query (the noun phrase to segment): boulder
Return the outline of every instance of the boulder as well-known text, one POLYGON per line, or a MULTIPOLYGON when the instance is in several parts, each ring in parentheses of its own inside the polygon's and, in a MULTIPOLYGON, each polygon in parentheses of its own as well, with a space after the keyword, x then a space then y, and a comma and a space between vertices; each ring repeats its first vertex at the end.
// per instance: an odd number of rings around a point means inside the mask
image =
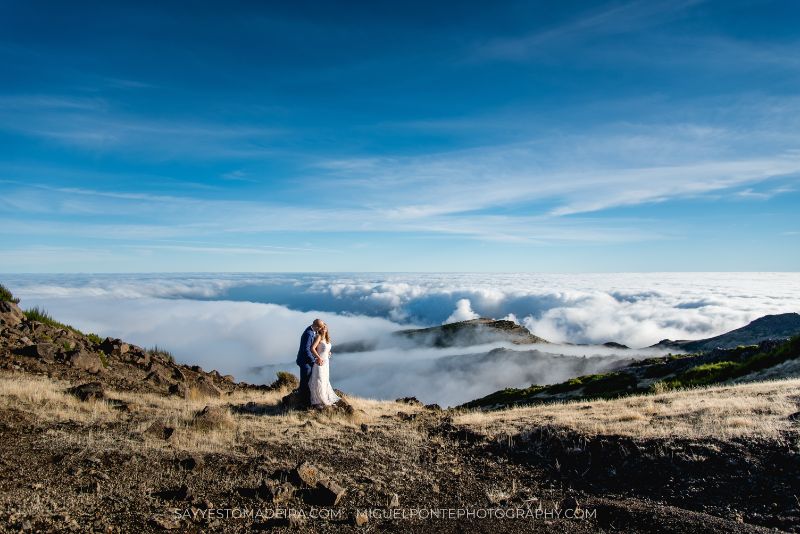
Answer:
POLYGON ((181 371, 181 369, 176 366, 172 368, 172 378, 177 381, 179 382, 183 382, 187 379, 186 378, 185 374, 181 371))
POLYGON ((113 355, 120 356, 126 354, 130 350, 130 346, 126 343, 119 339, 115 339, 108 337, 100 344, 99 349, 108 355, 113 355))
POLYGON ((146 376, 144 380, 152 383, 158 385, 164 385, 169 383, 169 380, 156 370, 153 370, 146 376))
POLYGON ((290 477, 291 482, 297 486, 305 486, 310 488, 314 488, 319 480, 322 478, 318 468, 312 464, 306 461, 299 463, 291 472, 290 477))
POLYGON ((355 514, 353 521, 354 525, 358 527, 364 527, 368 522, 368 514, 363 510, 358 510, 355 514))
POLYGON ((298 389, 295 389, 281 399, 281 404, 285 409, 296 410, 301 410, 309 408, 306 400, 302 399, 298 389))
POLYGON ((344 495, 346 490, 340 486, 335 482, 329 479, 322 479, 317 482, 316 486, 309 496, 312 503, 321 506, 333 506, 337 505, 344 495))
POLYGON ((192 389, 194 393, 202 397, 207 397, 218 398, 222 396, 222 391, 216 386, 209 379, 204 376, 200 376, 194 384, 193 383, 192 389))
POLYGON ((192 420, 192 426, 201 430, 214 430, 218 429, 229 428, 233 426, 233 420, 227 408, 218 406, 206 406, 200 411, 196 413, 192 420))
POLYGON ((153 437, 167 441, 173 437, 175 430, 175 428, 165 425, 163 422, 157 421, 151 424, 145 431, 144 433, 153 437))
POLYGON ((396 402, 401 403, 405 403, 405 404, 421 406, 423 404, 415 397, 402 397, 404 398, 400 398, 396 399, 396 402))
POLYGON ((68 388, 66 392, 77 397, 82 401, 99 400, 106 398, 103 386, 100 382, 91 382, 68 388))
POLYGON ((175 383, 170 385, 168 389, 169 395, 173 395, 181 397, 185 399, 188 398, 188 391, 186 387, 182 384, 175 383))
POLYGON ((68 335, 62 335, 57 338, 53 341, 62 347, 66 351, 70 351, 76 349, 77 345, 76 341, 68 335))
POLYGON ((342 398, 340 398, 333 406, 348 415, 351 415, 355 413, 355 410, 352 405, 342 398))
POLYGON ((269 502, 276 503, 281 503, 290 501, 294 496, 295 488, 291 483, 287 482, 281 483, 275 480, 269 479, 265 479, 261 484, 257 490, 258 495, 269 502))
POLYGON ((49 362, 53 362, 60 349, 59 346, 53 343, 38 343, 30 345, 23 348, 22 351, 25 355, 32 357, 37 357, 49 362))
POLYGON ((15 326, 22 322, 25 317, 22 311, 16 303, 8 301, 0 301, 0 318, 7 326, 15 326))
POLYGON ((135 365, 145 368, 149 368, 151 364, 151 359, 150 354, 146 352, 143 352, 136 355, 133 361, 135 365))
POLYGON ((97 354, 92 353, 81 350, 77 351, 74 351, 69 354, 68 360, 70 365, 75 368, 85 370, 91 373, 96 374, 102 372, 104 369, 103 363, 97 354))
POLYGON ((193 455, 187 455, 187 456, 180 458, 176 460, 179 467, 188 471, 192 471, 197 468, 203 465, 203 459, 201 456, 193 455))
POLYGON ((193 494, 188 485, 184 484, 181 487, 173 489, 166 489, 153 493, 153 496, 155 496, 165 500, 178 501, 189 501, 193 499, 193 494))

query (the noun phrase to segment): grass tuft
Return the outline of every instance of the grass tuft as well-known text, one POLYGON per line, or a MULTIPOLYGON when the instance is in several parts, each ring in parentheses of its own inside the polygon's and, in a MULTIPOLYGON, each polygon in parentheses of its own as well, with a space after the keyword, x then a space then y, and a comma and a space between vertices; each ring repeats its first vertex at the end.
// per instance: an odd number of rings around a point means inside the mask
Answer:
POLYGON ((18 304, 19 302, 19 298, 15 298, 11 292, 7 287, 0 283, 0 301, 13 302, 11 303, 18 304))
POLYGON ((169 361, 174 363, 175 359, 173 354, 169 351, 156 345, 151 348, 146 350, 146 351, 151 357, 158 356, 163 358, 169 361))

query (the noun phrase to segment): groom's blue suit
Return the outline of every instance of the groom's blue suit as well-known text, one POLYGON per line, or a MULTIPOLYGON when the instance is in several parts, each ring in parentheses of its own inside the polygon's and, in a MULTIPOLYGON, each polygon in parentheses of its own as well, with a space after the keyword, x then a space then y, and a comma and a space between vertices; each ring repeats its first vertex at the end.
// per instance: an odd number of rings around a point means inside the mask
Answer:
POLYGON ((301 399, 306 405, 310 404, 310 393, 309 382, 316 359, 311 349, 316 335, 316 333, 310 325, 302 334, 300 345, 296 360, 297 365, 300 367, 300 380, 299 391, 301 399))

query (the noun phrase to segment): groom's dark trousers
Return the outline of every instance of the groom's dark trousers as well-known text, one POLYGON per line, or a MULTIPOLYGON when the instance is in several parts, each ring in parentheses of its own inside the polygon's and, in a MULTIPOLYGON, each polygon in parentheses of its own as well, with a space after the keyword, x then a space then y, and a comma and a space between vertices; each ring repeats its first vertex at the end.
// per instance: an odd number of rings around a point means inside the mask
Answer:
POLYGON ((301 402, 305 405, 310 405, 310 390, 309 383, 313 368, 313 365, 307 364, 300 364, 300 381, 299 390, 301 402))
POLYGON ((316 334, 313 329, 309 326, 302 334, 296 362, 300 369, 300 380, 299 391, 301 402, 306 406, 310 405, 310 393, 309 382, 315 361, 315 358, 311 350, 316 334))

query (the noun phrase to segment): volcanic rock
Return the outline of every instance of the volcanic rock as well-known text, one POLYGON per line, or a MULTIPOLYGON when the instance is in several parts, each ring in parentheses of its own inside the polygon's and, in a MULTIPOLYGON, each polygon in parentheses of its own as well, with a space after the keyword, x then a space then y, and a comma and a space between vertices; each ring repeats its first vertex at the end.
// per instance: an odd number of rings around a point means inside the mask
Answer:
POLYGON ((106 398, 103 386, 100 382, 91 382, 69 388, 67 392, 77 397, 82 401, 99 400, 106 398))
POLYGON ((196 428, 203 430, 211 430, 232 427, 232 421, 227 408, 216 406, 206 406, 200 411, 196 413, 192 420, 192 425, 196 428))

